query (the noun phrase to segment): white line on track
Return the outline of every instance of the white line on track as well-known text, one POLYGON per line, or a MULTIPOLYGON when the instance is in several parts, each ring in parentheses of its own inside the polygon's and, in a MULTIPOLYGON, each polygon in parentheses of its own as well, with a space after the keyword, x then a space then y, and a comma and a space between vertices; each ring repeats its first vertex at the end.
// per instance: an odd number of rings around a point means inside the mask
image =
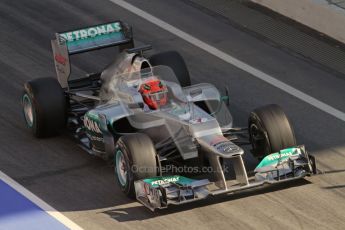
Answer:
POLYGON ((28 199, 39 207, 51 216, 57 220, 68 228, 74 230, 83 230, 82 228, 62 214, 38 197, 22 186, 15 181, 4 173, 0 171, 0 180, 4 181, 7 184, 19 193, 28 199))
POLYGON ((345 113, 337 109, 332 107, 317 99, 271 76, 255 68, 244 62, 239 60, 228 54, 210 45, 187 33, 150 14, 122 0, 108 0, 115 4, 141 17, 165 30, 179 37, 201 49, 219 58, 228 63, 233 65, 242 70, 249 73, 254 76, 264 81, 269 84, 274 86, 287 93, 298 98, 303 101, 345 122, 345 113))

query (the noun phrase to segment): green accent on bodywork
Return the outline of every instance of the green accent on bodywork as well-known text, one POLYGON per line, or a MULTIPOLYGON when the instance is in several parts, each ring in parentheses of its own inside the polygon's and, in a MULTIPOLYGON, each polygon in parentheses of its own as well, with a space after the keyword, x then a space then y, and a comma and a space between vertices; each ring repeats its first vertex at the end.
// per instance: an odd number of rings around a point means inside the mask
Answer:
POLYGON ((98 114, 94 114, 91 112, 89 112, 84 115, 91 119, 97 122, 99 122, 99 118, 98 114))
POLYGON ((87 113, 86 113, 84 117, 84 126, 87 132, 93 135, 100 136, 102 136, 102 133, 100 127, 100 122, 98 114, 93 114, 92 111, 87 113))
POLYGON ((125 37, 121 34, 123 33, 113 33, 111 34, 107 34, 99 35, 95 37, 90 37, 80 40, 74 40, 68 41, 67 39, 66 43, 69 48, 75 46, 80 46, 84 45, 88 43, 92 43, 96 41, 99 42, 104 42, 110 40, 123 40, 124 38, 125 37))
POLYGON ((144 179, 143 181, 151 185, 151 187, 158 187, 159 185, 163 185, 168 183, 170 182, 179 184, 184 185, 189 185, 193 182, 196 180, 194 180, 186 177, 175 175, 173 176, 162 176, 150 178, 144 179))
POLYGON ((299 148, 292 147, 294 148, 290 148, 284 149, 277 153, 273 153, 265 157, 256 168, 257 169, 269 166, 279 164, 277 163, 287 159, 291 156, 295 155, 299 155, 301 152, 299 148))
POLYGON ((220 99, 222 101, 228 101, 229 100, 229 96, 221 96, 220 99))

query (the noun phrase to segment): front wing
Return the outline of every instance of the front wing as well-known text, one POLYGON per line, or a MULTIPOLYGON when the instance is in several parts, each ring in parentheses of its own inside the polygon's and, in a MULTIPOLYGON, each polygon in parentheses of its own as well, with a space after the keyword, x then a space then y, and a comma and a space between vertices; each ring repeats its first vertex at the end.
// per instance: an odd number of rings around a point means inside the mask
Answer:
POLYGON ((263 159, 254 171, 256 175, 252 178, 248 178, 248 183, 239 183, 234 180, 227 181, 228 186, 222 187, 217 186, 217 183, 211 182, 207 179, 197 180, 177 175, 169 176, 162 176, 135 181, 135 188, 137 200, 152 211, 159 209, 167 208, 169 204, 178 205, 205 199, 210 196, 237 192, 269 184, 275 184, 299 179, 316 173, 315 158, 307 154, 302 145, 297 147, 285 149, 277 153, 270 154, 263 159))

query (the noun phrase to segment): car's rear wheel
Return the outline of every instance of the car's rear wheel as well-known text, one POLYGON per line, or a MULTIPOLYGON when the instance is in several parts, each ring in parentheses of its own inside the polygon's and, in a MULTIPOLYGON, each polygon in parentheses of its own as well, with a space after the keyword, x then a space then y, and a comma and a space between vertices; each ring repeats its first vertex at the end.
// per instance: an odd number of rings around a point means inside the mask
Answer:
POLYGON ((138 180, 152 177, 157 176, 157 172, 156 153, 153 142, 151 141, 150 137, 145 134, 139 133, 138 133, 120 137, 115 148, 114 165, 115 163, 115 176, 119 186, 124 193, 129 197, 134 198, 135 194, 134 182, 138 180))
POLYGON ((22 100, 23 112, 26 123, 28 127, 36 137, 47 137, 55 135, 62 129, 66 126, 66 98, 63 90, 57 80, 53 78, 39 78, 25 83, 24 87, 24 91, 22 96, 22 100))
POLYGON ((248 125, 250 141, 252 145, 253 153, 255 156, 260 158, 271 153, 277 152, 283 149, 290 147, 296 146, 296 141, 293 129, 286 115, 282 109, 278 105, 272 104, 266 106, 255 109, 250 115, 248 125))
POLYGON ((149 58, 150 64, 153 66, 164 65, 170 67, 174 72, 179 82, 182 87, 190 86, 191 84, 190 76, 188 70, 188 69, 183 58, 178 52, 174 51, 169 51, 160 53, 154 55, 149 58))

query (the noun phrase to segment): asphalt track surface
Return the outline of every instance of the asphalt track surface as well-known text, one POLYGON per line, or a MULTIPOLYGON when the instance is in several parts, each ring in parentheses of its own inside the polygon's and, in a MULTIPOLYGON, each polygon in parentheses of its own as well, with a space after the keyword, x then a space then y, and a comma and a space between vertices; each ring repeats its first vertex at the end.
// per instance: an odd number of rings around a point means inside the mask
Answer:
MULTIPOLYGON (((107 0, 90 1, 86 0, 30 0, 1 0, 0 5, 0 128, 0 170, 8 175, 76 223, 86 229, 255 229, 343 229, 345 225, 345 123, 338 119, 262 81, 129 12, 107 0), (276 103, 282 106, 292 121, 299 144, 305 144, 309 151, 317 157, 319 168, 326 173, 296 182, 239 194, 223 196, 183 206, 171 206, 168 210, 152 213, 136 202, 125 197, 114 182, 112 167, 101 160, 90 156, 78 147, 70 137, 64 136, 41 140, 34 139, 25 127, 21 113, 20 98, 23 83, 30 79, 55 75, 50 40, 57 32, 119 19, 133 25, 136 44, 153 44, 153 53, 168 50, 177 50, 184 56, 191 73, 193 83, 209 82, 221 89, 226 85, 230 87, 231 110, 237 125, 245 127, 249 112, 256 107, 270 103, 276 103)), ((180 29, 268 74, 345 113, 345 80, 306 60, 273 46, 196 9, 182 1, 148 1, 130 0, 129 2, 180 29)), ((84 55, 84 60, 75 60, 75 71, 99 69, 105 66, 115 50, 84 55)), ((249 168, 256 164, 256 160, 247 153, 246 158, 249 168)))

